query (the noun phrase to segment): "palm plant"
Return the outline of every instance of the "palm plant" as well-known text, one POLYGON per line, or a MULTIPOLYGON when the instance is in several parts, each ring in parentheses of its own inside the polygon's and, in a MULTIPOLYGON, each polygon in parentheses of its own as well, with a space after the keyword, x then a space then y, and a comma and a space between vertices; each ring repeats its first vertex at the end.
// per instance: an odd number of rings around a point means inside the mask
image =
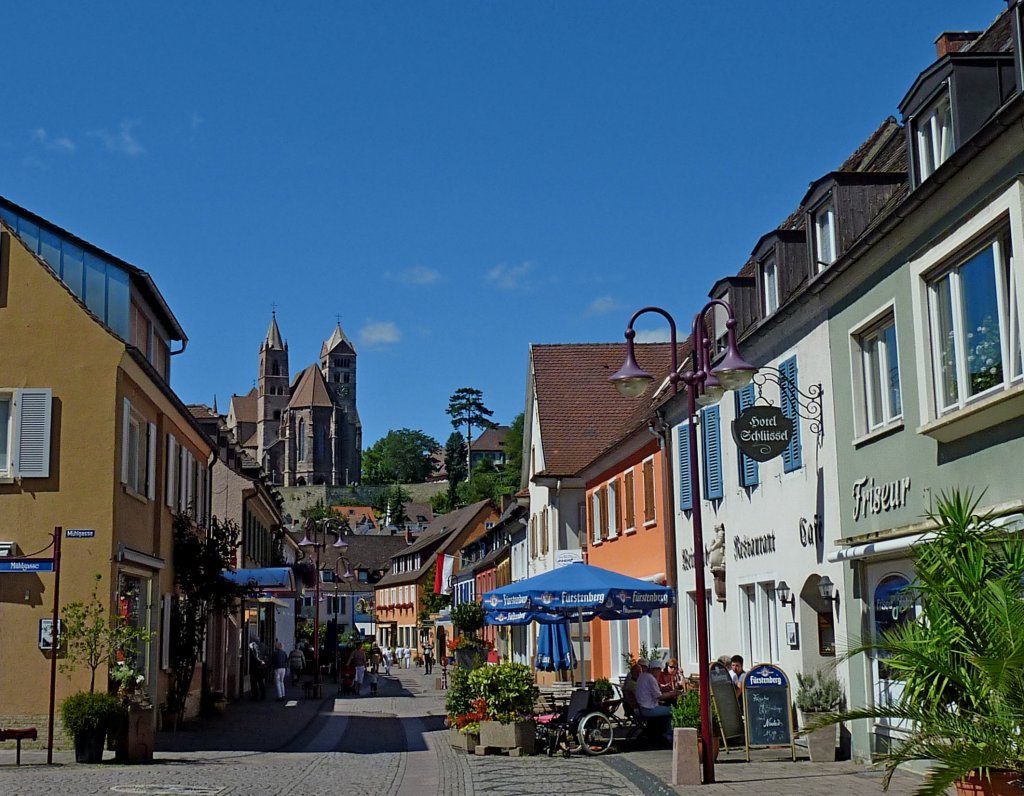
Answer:
POLYGON ((933 761, 933 766, 917 793, 937 796, 973 773, 985 779, 995 770, 1024 774, 1024 624, 1024 538, 994 525, 990 516, 978 516, 980 497, 955 491, 942 495, 929 519, 937 526, 934 536, 914 546, 916 577, 910 589, 919 611, 916 617, 848 650, 845 659, 864 653, 882 658, 892 679, 903 681, 903 692, 895 702, 833 713, 814 722, 811 728, 859 719, 883 719, 905 723, 907 734, 885 758, 886 774, 882 784, 887 788, 898 765, 915 760, 933 761))

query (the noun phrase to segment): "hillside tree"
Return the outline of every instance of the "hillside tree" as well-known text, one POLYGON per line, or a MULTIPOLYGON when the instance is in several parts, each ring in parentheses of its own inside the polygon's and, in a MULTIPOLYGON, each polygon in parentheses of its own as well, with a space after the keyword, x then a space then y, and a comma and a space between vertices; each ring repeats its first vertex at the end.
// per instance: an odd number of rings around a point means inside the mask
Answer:
POLYGON ((466 457, 467 467, 466 476, 468 479, 471 462, 473 428, 491 428, 494 424, 490 419, 494 412, 483 404, 483 392, 477 389, 468 387, 463 387, 456 390, 450 398, 447 414, 451 417, 452 427, 459 431, 465 425, 466 431, 465 435, 467 452, 466 457))

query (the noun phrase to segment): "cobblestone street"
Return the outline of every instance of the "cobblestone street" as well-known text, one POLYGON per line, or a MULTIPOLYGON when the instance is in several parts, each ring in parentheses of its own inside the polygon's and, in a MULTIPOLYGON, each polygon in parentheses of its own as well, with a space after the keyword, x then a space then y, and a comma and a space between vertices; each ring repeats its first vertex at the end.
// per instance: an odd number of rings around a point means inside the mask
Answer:
MULTIPOLYGON (((741 753, 723 754, 716 769, 719 782, 709 787, 674 788, 670 786, 671 758, 668 749, 627 750, 596 758, 468 756, 451 748, 443 724, 443 697, 418 670, 395 672, 396 677, 385 680, 379 696, 309 701, 239 703, 198 729, 158 735, 157 761, 151 766, 77 765, 69 752, 58 752, 55 767, 44 766, 45 753, 37 750, 23 752, 23 766, 15 768, 13 751, 0 751, 0 793, 7 795, 169 794, 180 796, 221 796, 249 794, 365 794, 375 796, 467 796, 471 794, 586 794, 616 796, 683 793, 771 795, 778 794, 881 794, 880 776, 854 763, 815 765, 806 760, 763 759, 745 764, 741 753)), ((918 780, 909 774, 896 778, 888 793, 900 796, 911 793, 918 780)))

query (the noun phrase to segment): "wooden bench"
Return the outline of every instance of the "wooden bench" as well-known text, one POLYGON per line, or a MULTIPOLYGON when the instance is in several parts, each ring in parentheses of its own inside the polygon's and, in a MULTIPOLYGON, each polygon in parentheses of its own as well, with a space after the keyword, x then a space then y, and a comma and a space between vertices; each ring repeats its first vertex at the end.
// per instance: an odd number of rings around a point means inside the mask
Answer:
POLYGON ((37 740, 37 730, 34 726, 29 728, 0 728, 0 741, 12 740, 16 741, 16 765, 20 766, 21 744, 22 740, 37 740))

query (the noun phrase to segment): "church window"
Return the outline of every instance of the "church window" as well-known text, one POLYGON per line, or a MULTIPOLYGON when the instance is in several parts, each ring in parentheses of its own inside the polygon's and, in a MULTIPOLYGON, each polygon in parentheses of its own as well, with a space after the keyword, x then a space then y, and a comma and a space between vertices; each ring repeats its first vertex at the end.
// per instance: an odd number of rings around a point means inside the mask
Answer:
POLYGON ((276 420, 280 420, 281 414, 280 410, 275 410, 273 414, 273 419, 276 420))
POLYGON ((297 444, 297 459, 300 461, 305 460, 306 456, 306 442, 305 437, 306 429, 306 425, 305 421, 300 419, 298 423, 297 444))
POLYGON ((280 371, 279 364, 275 361, 272 366, 272 376, 280 376, 280 371))
POLYGON ((343 379, 343 380, 345 384, 349 384, 351 378, 350 374, 346 373, 345 372, 343 379))

